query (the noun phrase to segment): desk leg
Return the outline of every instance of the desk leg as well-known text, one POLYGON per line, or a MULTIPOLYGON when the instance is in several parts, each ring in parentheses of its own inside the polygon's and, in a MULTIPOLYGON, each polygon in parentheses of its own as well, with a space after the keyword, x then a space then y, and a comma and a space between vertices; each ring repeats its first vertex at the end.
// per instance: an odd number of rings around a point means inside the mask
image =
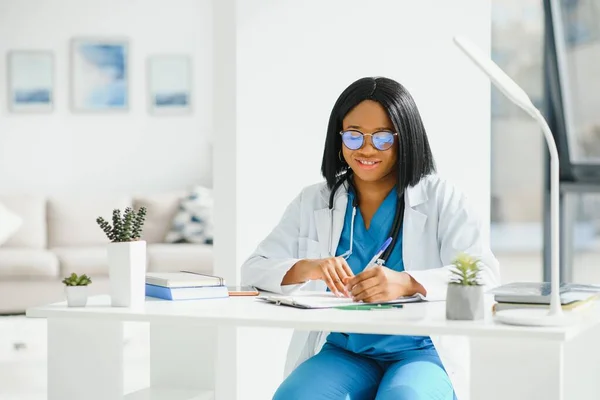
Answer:
POLYGON ((245 371, 246 365, 240 365, 239 355, 240 347, 238 329, 242 328, 222 326, 217 328, 218 330, 217 349, 219 356, 216 360, 215 367, 216 372, 215 381, 215 400, 241 400, 239 387, 240 371, 245 371))
POLYGON ((217 328, 190 324, 164 323, 150 323, 150 383, 152 388, 169 388, 201 393, 214 392, 214 374, 217 343, 217 328))
POLYGON ((596 400, 600 398, 600 368, 597 361, 600 357, 600 344, 597 339, 600 334, 600 326, 566 342, 537 340, 533 339, 529 340, 506 338, 471 338, 471 349, 470 400, 504 400, 508 399, 517 400, 541 399, 548 400, 596 400))
POLYGON ((162 324, 150 323, 150 393, 170 393, 165 398, 172 400, 187 399, 243 400, 270 399, 282 380, 287 351, 292 331, 287 329, 239 327, 229 326, 212 327, 201 325, 193 325, 188 322, 181 325, 174 323, 162 324))
POLYGON ((504 400, 508 399, 515 400, 543 399, 548 400, 597 400, 600 396, 599 368, 597 363, 600 347, 597 341, 598 328, 565 343, 557 341, 547 341, 536 339, 527 340, 506 338, 471 338, 471 353, 470 400, 504 400))
POLYGON ((470 393, 470 400, 484 399, 489 400, 519 400, 524 399, 565 400, 562 368, 563 364, 563 346, 559 341, 554 342, 538 340, 526 340, 507 338, 472 338, 470 352, 471 356, 470 393))
POLYGON ((565 383, 566 391, 565 400, 596 400, 600 399, 600 326, 596 326, 579 335, 574 339, 565 343, 564 347, 565 351, 565 365, 564 369, 565 375, 565 383))
POLYGON ((123 323, 116 321, 102 321, 90 319, 48 318, 48 400, 114 400, 121 399, 123 395, 123 323))
POLYGON ((292 329, 252 327, 242 327, 220 326, 218 330, 218 356, 216 364, 215 400, 244 400, 271 399, 283 379, 288 347, 293 333, 292 329))

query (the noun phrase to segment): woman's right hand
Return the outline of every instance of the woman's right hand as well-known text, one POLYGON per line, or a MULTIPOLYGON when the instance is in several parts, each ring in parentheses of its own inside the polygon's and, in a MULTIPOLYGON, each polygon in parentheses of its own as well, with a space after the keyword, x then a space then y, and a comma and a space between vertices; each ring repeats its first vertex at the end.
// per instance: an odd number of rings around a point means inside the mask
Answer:
POLYGON ((281 284, 284 285, 298 284, 303 283, 309 280, 323 280, 331 291, 337 296, 343 296, 350 297, 350 293, 346 287, 347 281, 354 276, 353 272, 343 257, 331 257, 322 259, 304 259, 299 261, 290 268, 282 280, 281 284))
POLYGON ((313 280, 323 280, 331 291, 333 293, 337 296, 343 296, 350 297, 350 293, 346 287, 346 283, 354 274, 344 258, 342 257, 330 257, 330 258, 307 260, 308 279, 313 280))

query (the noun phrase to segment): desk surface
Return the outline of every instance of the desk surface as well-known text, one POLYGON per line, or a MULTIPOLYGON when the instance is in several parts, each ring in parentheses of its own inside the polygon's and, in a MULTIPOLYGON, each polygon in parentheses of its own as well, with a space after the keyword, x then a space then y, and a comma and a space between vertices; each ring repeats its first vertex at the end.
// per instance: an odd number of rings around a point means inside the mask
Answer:
POLYGON ((574 326, 546 328, 509 326, 494 322, 491 313, 492 299, 488 299, 485 319, 478 321, 450 321, 445 319, 445 302, 430 302, 405 304, 404 308, 367 311, 355 311, 331 309, 306 310, 268 304, 253 297, 233 297, 220 299, 177 301, 166 301, 148 297, 143 309, 135 309, 110 307, 110 298, 106 296, 95 296, 89 298, 87 306, 82 308, 69 308, 65 302, 27 309, 27 316, 37 318, 63 318, 67 317, 162 323, 189 323, 210 325, 258 327, 291 328, 308 331, 315 330, 381 334, 424 335, 461 335, 473 337, 515 337, 562 341, 570 339, 600 323, 600 309, 596 306, 585 312, 583 321, 574 326))

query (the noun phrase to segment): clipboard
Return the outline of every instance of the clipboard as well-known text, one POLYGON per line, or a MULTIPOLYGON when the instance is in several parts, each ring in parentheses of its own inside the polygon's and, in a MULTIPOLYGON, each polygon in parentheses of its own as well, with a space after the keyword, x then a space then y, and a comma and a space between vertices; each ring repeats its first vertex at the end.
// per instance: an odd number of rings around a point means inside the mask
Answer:
POLYGON ((280 306, 285 306, 302 309, 313 309, 350 308, 358 306, 367 306, 390 305, 419 302, 424 300, 421 295, 417 294, 413 296, 403 297, 391 301, 385 302, 370 303, 356 302, 349 298, 339 298, 331 293, 317 292, 319 293, 305 295, 303 294, 293 296, 283 295, 273 295, 259 296, 256 298, 268 303, 280 306))

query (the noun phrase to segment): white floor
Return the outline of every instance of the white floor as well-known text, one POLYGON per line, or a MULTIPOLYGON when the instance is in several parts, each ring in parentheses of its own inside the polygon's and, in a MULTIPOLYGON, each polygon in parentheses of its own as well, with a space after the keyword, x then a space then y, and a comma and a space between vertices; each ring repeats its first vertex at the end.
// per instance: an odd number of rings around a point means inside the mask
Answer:
MULTIPOLYGON (((46 326, 44 320, 26 319, 22 316, 0 317, 0 400, 45 400, 46 378, 46 326)), ((148 385, 148 332, 146 324, 131 324, 126 325, 125 352, 126 367, 125 374, 125 385, 128 392, 140 389, 148 385)), ((541 261, 539 255, 526 256, 518 255, 498 255, 502 268, 503 282, 518 281, 539 281, 541 277, 541 261)), ((583 283, 600 283, 600 252, 577 255, 575 262, 575 281, 583 283)))

